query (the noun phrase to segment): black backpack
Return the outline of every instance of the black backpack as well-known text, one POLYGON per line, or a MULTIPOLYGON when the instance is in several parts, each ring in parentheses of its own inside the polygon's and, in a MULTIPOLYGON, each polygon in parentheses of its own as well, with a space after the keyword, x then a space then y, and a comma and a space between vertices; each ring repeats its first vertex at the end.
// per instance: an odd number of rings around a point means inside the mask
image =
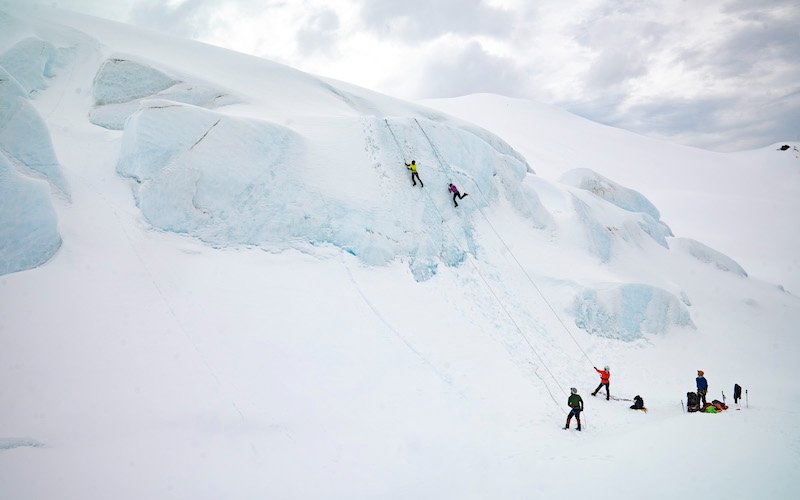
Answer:
POLYGON ((699 411, 699 399, 697 393, 693 392, 687 392, 687 410, 690 412, 694 412, 699 411))

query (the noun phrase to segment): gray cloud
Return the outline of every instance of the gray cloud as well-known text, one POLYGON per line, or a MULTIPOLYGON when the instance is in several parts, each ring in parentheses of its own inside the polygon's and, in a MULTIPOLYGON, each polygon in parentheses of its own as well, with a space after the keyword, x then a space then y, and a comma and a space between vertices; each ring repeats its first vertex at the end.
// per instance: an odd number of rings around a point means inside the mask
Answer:
POLYGON ((671 19, 670 24, 652 20, 653 4, 634 2, 603 4, 575 29, 575 40, 595 55, 580 81, 583 92, 561 102, 568 109, 593 120, 647 134, 713 149, 728 150, 760 146, 797 137, 800 120, 800 102, 792 95, 800 78, 800 9, 789 1, 733 1, 719 6, 719 14, 707 20, 686 13, 684 18, 703 28, 702 32, 692 31, 671 19), (648 90, 642 99, 641 89, 643 85, 660 83, 652 76, 654 71, 676 70, 683 80, 676 81, 675 92, 663 84, 648 90), (693 45, 689 46, 685 35, 693 35, 693 45))
MULTIPOLYGON (((132 0, 132 5, 126 22, 142 27, 172 34, 177 36, 201 40, 210 33, 215 26, 215 14, 226 5, 235 5, 243 16, 254 15, 270 9, 284 7, 287 3, 280 1, 268 2, 261 0, 187 0, 177 3, 169 4, 162 0, 132 0)), ((228 29, 235 30, 236 26, 229 26, 228 29)))
POLYGON ((214 6, 209 0, 187 0, 179 4, 170 6, 158 0, 145 0, 136 2, 132 7, 129 16, 130 23, 158 31, 169 32, 181 37, 200 38, 210 30, 210 21, 214 6))
POLYGON ((318 51, 328 52, 332 48, 336 40, 336 31, 340 26, 339 18, 334 11, 328 9, 315 13, 308 17, 306 24, 298 31, 297 38, 298 49, 302 54, 308 55, 318 51))
POLYGON ((353 82, 393 93, 401 97, 447 97, 479 92, 490 92, 551 102, 596 121, 690 144, 724 151, 797 139, 800 107, 797 91, 800 74, 800 6, 796 0, 709 0, 705 2, 662 0, 586 0, 568 5, 552 1, 518 2, 515 7, 497 8, 485 0, 344 0, 323 8, 323 1, 241 0, 187 0, 169 3, 164 0, 46 0, 44 4, 110 17, 147 28, 220 44, 229 37, 256 54, 314 72, 336 72, 341 61, 353 82), (235 37, 241 26, 232 14, 264 20, 266 32, 235 37), (382 58, 378 49, 387 49, 397 63, 372 66, 364 57, 382 58), (435 48, 455 45, 432 57, 435 48))
POLYGON ((470 42, 454 53, 443 53, 433 60, 427 62, 422 71, 416 73, 423 76, 419 81, 419 94, 431 97, 447 97, 477 93, 495 93, 510 96, 519 96, 527 78, 524 72, 512 60, 488 54, 478 42, 470 42))
POLYGON ((437 1, 423 0, 362 0, 361 12, 365 29, 377 31, 382 34, 400 37, 410 41, 432 39, 446 33, 502 35, 507 31, 513 20, 512 13, 486 5, 482 0, 441 0, 437 1))

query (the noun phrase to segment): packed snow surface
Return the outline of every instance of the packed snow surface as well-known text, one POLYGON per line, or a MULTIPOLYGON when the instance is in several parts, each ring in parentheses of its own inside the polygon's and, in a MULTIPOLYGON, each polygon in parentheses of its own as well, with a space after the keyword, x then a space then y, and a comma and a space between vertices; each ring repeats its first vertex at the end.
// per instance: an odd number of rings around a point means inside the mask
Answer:
POLYGON ((800 434, 790 423, 800 411, 800 394, 794 384, 800 302, 792 293, 798 200, 798 166, 771 149, 721 155, 656 141, 585 121, 551 107, 489 95, 431 103, 441 111, 308 74, 272 62, 41 6, 34 8, 0 9, 0 226, 0 443, 0 498, 152 498, 560 498, 575 494, 576 477, 593 498, 789 497, 799 488, 800 434), (705 370, 711 398, 726 397, 731 409, 718 415, 684 413, 681 406, 699 368, 705 370), (585 403, 582 432, 562 430, 570 386, 577 388, 585 403), (611 365, 611 401, 589 395, 599 381, 593 366, 611 365), (756 258, 764 240, 775 246, 773 263, 756 258), (730 400, 734 382, 748 391, 738 410, 730 400), (627 409, 635 394, 643 396, 648 413, 627 409), (415 159, 422 182, 414 186, 406 164, 415 159), (466 195, 454 205, 449 182, 466 195))

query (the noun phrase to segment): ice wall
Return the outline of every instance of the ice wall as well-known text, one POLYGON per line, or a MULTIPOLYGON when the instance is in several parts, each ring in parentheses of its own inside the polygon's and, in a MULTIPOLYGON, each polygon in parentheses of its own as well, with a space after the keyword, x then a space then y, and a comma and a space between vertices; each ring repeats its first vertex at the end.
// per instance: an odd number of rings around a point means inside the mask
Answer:
POLYGON ((367 141, 365 161, 333 156, 321 137, 305 135, 271 122, 233 117, 192 106, 168 102, 147 101, 126 123, 117 169, 121 175, 134 179, 137 202, 148 221, 161 229, 188 234, 217 246, 257 245, 278 249, 330 243, 362 259, 365 263, 379 265, 402 257, 417 280, 426 280, 436 273, 439 265, 456 266, 477 249, 467 206, 454 213, 446 188, 448 179, 459 179, 464 190, 475 188, 473 203, 486 205, 500 196, 499 186, 514 194, 521 211, 526 210, 538 225, 547 214, 534 196, 521 185, 528 169, 511 155, 501 154, 472 133, 442 124, 412 118, 391 120, 374 117, 337 118, 335 122, 320 119, 320 128, 337 137, 329 140, 334 146, 346 144, 345 151, 354 152, 352 145, 367 141), (397 171, 402 148, 424 163, 425 190, 398 189, 398 182, 407 182, 407 174, 397 171), (357 172, 371 159, 373 172, 357 172), (388 163, 395 163, 390 176, 388 163))
POLYGON ((0 275, 38 267, 52 257, 61 245, 61 238, 58 232, 56 215, 50 200, 50 190, 45 182, 27 177, 18 173, 7 158, 0 152, 0 275))
POLYGON ((687 253, 699 261, 713 266, 720 270, 733 273, 743 277, 748 277, 747 273, 737 262, 726 255, 695 240, 687 238, 672 238, 670 242, 673 249, 687 253))
POLYGON ((594 197, 580 196, 580 191, 572 193, 573 207, 577 215, 577 219, 585 228, 589 250, 600 257, 602 262, 609 262, 614 252, 613 244, 616 238, 641 246, 642 235, 645 235, 663 247, 668 248, 667 238, 673 235, 669 227, 659 219, 660 215, 655 206, 640 193, 626 188, 588 169, 575 169, 564 174, 559 180, 564 184, 592 193, 594 197), (601 206, 603 201, 616 208, 617 213, 601 206), (603 200, 599 204, 592 200, 603 200))
POLYGON ((0 151, 18 166, 36 173, 44 177, 54 186, 66 194, 70 193, 53 148, 49 130, 39 114, 27 99, 27 91, 0 66, 0 151))
POLYGON ((657 335, 666 333, 671 327, 682 327, 695 328, 688 310, 678 297, 662 289, 643 284, 629 283, 608 286, 597 289, 586 289, 575 297, 572 311, 577 326, 593 335, 626 341, 632 341, 643 337, 648 334, 657 335))
POLYGON ((0 64, 17 82, 23 88, 27 94, 46 88, 48 78, 55 76, 57 69, 68 63, 72 55, 71 49, 67 48, 59 49, 49 42, 33 37, 28 37, 18 42, 0 55, 0 64))
POLYGON ((584 168, 570 170, 563 174, 560 179, 562 183, 588 191, 605 200, 627 211, 646 213, 656 221, 660 221, 660 214, 657 208, 647 198, 637 191, 624 187, 590 169, 584 168))
POLYGON ((105 61, 98 70, 93 82, 93 95, 96 105, 90 112, 90 122, 109 129, 121 130, 129 116, 139 109, 142 99, 147 98, 154 98, 211 108, 235 102, 234 98, 227 93, 200 83, 180 81, 148 65, 128 59, 112 58, 105 61))
POLYGON ((573 208, 577 216, 577 220, 585 227, 589 251, 599 257, 602 262, 609 262, 612 256, 612 251, 613 239, 611 233, 608 228, 599 222, 594 213, 588 205, 577 197, 573 195, 571 197, 573 204, 573 208))

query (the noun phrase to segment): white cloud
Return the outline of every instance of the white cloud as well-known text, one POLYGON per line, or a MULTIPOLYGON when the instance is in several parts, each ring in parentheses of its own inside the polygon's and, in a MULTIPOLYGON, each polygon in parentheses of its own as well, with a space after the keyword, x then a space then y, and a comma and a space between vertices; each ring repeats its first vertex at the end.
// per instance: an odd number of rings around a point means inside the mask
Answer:
POLYGON ((454 96, 472 92, 493 92, 551 102, 601 122, 690 144, 719 149, 750 147, 797 138, 800 109, 797 96, 800 79, 800 35, 800 7, 794 0, 711 0, 704 2, 609 0, 540 1, 512 0, 190 0, 52 0, 46 3, 170 32, 282 62, 310 72, 347 81, 405 98, 454 96))

